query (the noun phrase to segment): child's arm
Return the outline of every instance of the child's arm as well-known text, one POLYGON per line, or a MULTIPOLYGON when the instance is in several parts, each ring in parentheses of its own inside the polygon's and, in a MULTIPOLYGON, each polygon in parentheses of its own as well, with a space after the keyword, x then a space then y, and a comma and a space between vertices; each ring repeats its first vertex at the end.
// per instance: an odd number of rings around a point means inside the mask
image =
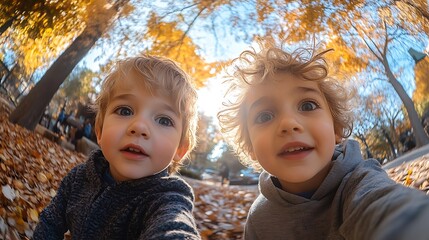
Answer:
POLYGON ((343 223, 340 229, 340 233, 347 239, 410 239, 416 240, 421 239, 427 239, 429 216, 429 197, 417 190, 409 188, 393 182, 379 165, 371 160, 364 162, 362 167, 363 171, 357 170, 351 175, 343 193, 343 223))
POLYGON ((250 218, 248 217, 246 221, 244 232, 244 239, 249 240, 257 240, 259 239, 257 235, 253 226, 252 226, 253 224, 250 218))
POLYGON ((60 239, 64 239, 64 234, 68 229, 66 222, 66 211, 68 190, 69 190, 76 168, 75 168, 63 179, 58 189, 55 197, 51 201, 48 206, 44 209, 40 215, 39 220, 33 235, 34 240, 60 239))
POLYGON ((165 240, 172 239, 187 239, 191 240, 196 239, 201 239, 197 230, 194 218, 192 213, 193 207, 193 199, 192 195, 187 195, 178 192, 165 195, 157 200, 157 204, 154 207, 149 221, 145 224, 147 227, 145 231, 140 234, 139 239, 145 240, 154 239, 161 239, 165 240))

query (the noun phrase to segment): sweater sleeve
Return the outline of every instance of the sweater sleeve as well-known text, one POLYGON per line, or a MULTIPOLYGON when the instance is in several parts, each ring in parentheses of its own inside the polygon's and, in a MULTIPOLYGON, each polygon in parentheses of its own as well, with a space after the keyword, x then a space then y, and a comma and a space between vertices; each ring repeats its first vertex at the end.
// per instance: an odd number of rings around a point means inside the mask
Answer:
POLYGON ((390 179, 384 170, 374 160, 367 160, 352 173, 345 187, 343 194, 343 223, 340 229, 340 233, 347 239, 375 239, 379 240, 410 239, 416 240, 427 239, 427 235, 429 218, 429 197, 422 192, 404 186, 396 183, 390 179))
POLYGON ((57 191, 56 195, 42 212, 39 218, 39 222, 36 227, 33 236, 33 240, 49 240, 64 239, 64 234, 68 229, 66 221, 66 211, 68 195, 73 181, 74 176, 76 172, 76 168, 74 168, 62 181, 57 191))
POLYGON ((150 218, 146 225, 146 230, 140 234, 139 239, 149 240, 162 239, 166 240, 181 239, 192 240, 201 239, 196 227, 195 221, 192 213, 193 207, 193 196, 191 192, 189 192, 190 195, 183 194, 180 192, 175 192, 162 195, 162 196, 157 202, 156 206, 153 206, 150 218))

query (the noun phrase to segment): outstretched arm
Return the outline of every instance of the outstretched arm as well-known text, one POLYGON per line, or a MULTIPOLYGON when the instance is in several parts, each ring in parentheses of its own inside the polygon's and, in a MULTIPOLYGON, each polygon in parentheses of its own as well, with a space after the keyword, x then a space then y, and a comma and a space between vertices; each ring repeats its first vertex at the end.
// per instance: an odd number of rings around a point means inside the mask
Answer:
POLYGON ((343 195, 344 202, 343 215, 343 223, 340 229, 341 234, 347 239, 411 239, 416 240, 423 239, 427 239, 427 235, 429 218, 429 197, 422 192, 395 183, 387 175, 377 164, 371 166, 371 162, 363 163, 372 171, 352 174, 343 195))
POLYGON ((197 239, 201 239, 197 230, 194 218, 192 214, 193 205, 192 203, 192 199, 179 194, 172 195, 167 195, 158 200, 154 211, 151 215, 149 221, 145 223, 146 229, 138 238, 147 240, 152 239, 162 239, 166 240, 171 239, 187 239, 192 240, 197 239))

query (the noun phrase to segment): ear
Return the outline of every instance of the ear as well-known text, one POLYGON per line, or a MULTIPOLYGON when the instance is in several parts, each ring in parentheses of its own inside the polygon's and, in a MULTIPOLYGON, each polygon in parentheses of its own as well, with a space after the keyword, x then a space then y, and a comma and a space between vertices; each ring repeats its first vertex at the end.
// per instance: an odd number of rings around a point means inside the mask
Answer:
POLYGON ((182 159, 188 150, 188 144, 187 144, 183 146, 179 146, 173 158, 173 159, 177 161, 182 159))
POLYGON ((101 129, 98 127, 95 128, 95 133, 97 138, 97 142, 100 147, 101 147, 101 142, 100 144, 101 138, 101 134, 102 136, 101 129))

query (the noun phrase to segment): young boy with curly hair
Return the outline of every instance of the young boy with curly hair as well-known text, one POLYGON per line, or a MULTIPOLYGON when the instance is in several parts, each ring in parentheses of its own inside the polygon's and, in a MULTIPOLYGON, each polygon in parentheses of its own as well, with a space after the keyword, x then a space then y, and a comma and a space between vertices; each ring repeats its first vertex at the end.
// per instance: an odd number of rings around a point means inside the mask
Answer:
POLYGON ((197 112, 196 107, 197 93, 188 75, 172 60, 151 56, 144 56, 127 59, 118 63, 116 67, 107 77, 102 85, 101 91, 96 101, 96 113, 95 130, 100 150, 92 152, 87 162, 76 167, 63 179, 56 195, 42 213, 34 233, 34 239, 63 239, 65 232, 69 230, 73 239, 200 239, 192 213, 194 196, 191 187, 181 179, 170 174, 174 172, 196 144, 197 112))
POLYGON ((346 89, 330 77, 325 56, 329 50, 318 52, 314 49, 297 49, 293 51, 287 51, 268 41, 260 51, 252 50, 244 51, 234 62, 234 72, 228 80, 230 87, 226 97, 230 97, 218 115, 222 131, 229 142, 236 150, 244 164, 257 168, 262 168, 259 185, 260 193, 249 211, 244 236, 245 240, 262 239, 418 239, 427 239, 427 223, 429 219, 429 198, 421 192, 396 183, 391 180, 375 159, 362 160, 359 145, 355 140, 345 140, 352 132, 352 120, 348 105, 349 93, 346 89))

